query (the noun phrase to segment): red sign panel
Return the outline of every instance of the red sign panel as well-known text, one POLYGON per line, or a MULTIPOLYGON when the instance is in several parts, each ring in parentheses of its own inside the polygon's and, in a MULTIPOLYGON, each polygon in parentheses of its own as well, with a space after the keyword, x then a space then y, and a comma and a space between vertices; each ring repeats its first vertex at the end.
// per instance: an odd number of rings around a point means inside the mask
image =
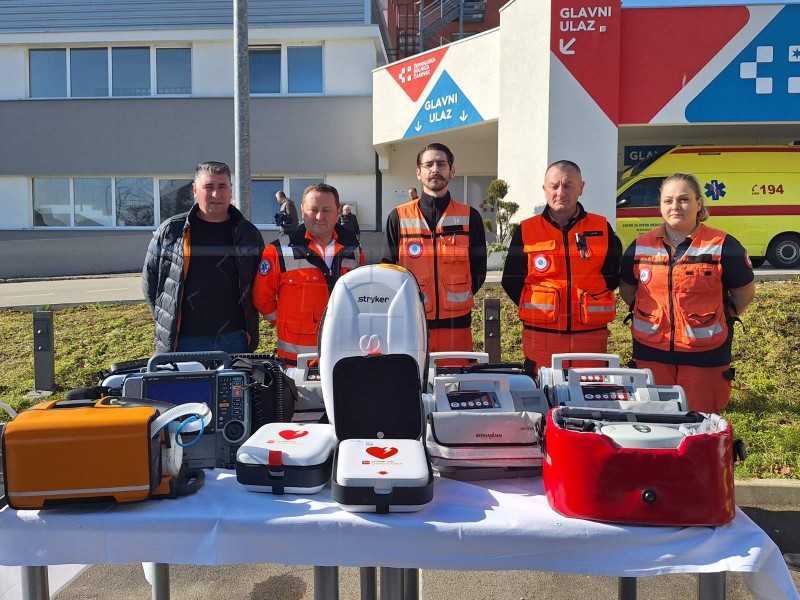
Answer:
POLYGON ((621 11, 620 0, 601 2, 589 0, 553 0, 551 22, 551 52, 558 58, 614 124, 618 124, 621 21, 621 11))
POLYGON ((413 102, 417 102, 427 84, 432 80, 433 75, 439 66, 444 55, 449 48, 444 47, 389 66, 387 70, 391 76, 402 88, 413 102))

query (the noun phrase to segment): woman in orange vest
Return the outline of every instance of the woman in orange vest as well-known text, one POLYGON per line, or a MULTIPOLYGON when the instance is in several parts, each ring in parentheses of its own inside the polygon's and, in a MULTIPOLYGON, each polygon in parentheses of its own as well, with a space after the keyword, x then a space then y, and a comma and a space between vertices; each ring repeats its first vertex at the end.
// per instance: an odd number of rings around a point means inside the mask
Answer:
POLYGON ((637 367, 651 369, 657 385, 681 385, 686 393, 690 410, 719 413, 728 404, 735 371, 730 367, 734 319, 743 313, 755 295, 754 277, 748 253, 736 239, 722 231, 703 225, 708 216, 698 180, 691 174, 677 173, 663 180, 660 196, 660 209, 664 224, 638 237, 625 252, 621 268, 620 295, 631 308, 631 328, 633 340, 633 354, 637 367))

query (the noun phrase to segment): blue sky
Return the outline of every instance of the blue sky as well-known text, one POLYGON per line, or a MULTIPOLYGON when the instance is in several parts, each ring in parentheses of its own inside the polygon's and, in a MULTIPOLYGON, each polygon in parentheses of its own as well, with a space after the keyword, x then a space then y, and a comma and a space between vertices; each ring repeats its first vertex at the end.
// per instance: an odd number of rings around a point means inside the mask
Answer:
POLYGON ((622 8, 650 7, 700 6, 748 5, 767 4, 799 4, 800 0, 786 0, 782 1, 770 0, 743 0, 739 1, 733 0, 622 0, 622 8))

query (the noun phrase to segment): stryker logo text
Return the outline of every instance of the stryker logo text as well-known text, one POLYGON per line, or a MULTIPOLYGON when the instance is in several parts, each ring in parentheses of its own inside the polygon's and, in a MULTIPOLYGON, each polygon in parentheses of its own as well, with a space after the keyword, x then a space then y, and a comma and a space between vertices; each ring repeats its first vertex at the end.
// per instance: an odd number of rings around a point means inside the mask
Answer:
POLYGON ((362 303, 387 303, 390 299, 389 297, 369 296, 362 296, 357 298, 357 302, 362 303))

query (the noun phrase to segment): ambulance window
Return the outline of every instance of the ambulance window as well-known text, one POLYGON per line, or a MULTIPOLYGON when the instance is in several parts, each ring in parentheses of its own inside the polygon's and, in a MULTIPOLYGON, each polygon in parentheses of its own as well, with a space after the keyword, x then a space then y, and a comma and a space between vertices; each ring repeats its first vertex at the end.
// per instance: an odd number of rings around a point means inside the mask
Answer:
POLYGON ((617 202, 617 206, 621 208, 648 207, 658 207, 660 198, 660 188, 663 178, 651 178, 649 179, 644 179, 635 183, 621 194, 618 198, 617 202))

